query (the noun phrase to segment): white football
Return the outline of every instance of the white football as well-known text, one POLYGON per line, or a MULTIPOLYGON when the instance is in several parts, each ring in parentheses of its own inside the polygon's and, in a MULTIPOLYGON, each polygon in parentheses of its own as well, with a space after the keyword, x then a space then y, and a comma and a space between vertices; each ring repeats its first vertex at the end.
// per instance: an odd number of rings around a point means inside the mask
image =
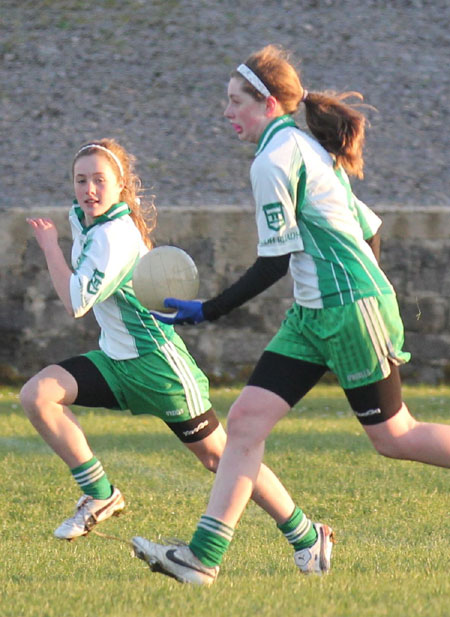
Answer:
POLYGON ((192 258, 183 250, 174 246, 161 246, 153 249, 141 257, 135 268, 133 275, 133 286, 135 294, 140 303, 148 309, 163 312, 173 312, 173 309, 164 307, 164 298, 172 297, 184 300, 191 300, 197 297, 199 286, 199 277, 197 268, 192 258))

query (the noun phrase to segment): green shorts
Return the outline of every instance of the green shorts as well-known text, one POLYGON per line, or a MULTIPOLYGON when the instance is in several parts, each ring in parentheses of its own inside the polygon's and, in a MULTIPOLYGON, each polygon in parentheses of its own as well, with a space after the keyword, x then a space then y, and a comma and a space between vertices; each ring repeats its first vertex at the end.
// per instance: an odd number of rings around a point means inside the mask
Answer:
POLYGON ((279 331, 270 342, 266 350, 326 367, 336 375, 341 386, 345 389, 351 389, 379 381, 390 375, 390 362, 398 366, 410 360, 410 354, 402 351, 404 339, 403 325, 399 312, 395 294, 376 297, 367 297, 350 304, 338 307, 319 309, 311 309, 295 304, 289 309, 279 331))
POLYGON ((168 424, 188 421, 201 415, 211 408, 209 397, 209 381, 190 355, 180 337, 176 337, 153 352, 134 359, 116 360, 110 358, 100 350, 90 351, 84 355, 95 364, 103 376, 118 402, 121 410, 130 410, 132 414, 150 414, 158 417, 168 424))

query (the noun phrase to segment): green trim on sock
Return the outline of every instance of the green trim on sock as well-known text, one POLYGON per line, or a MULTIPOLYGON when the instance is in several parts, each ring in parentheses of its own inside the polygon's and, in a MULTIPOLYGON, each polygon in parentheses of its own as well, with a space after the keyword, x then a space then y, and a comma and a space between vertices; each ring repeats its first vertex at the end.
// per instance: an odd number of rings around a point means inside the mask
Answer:
POLYGON ((98 460, 94 455, 92 458, 79 466, 75 468, 71 469, 71 474, 75 475, 90 468, 93 465, 98 462, 98 460))
POLYGON ((195 531, 189 546, 196 557, 207 567, 214 567, 221 564, 223 557, 231 542, 234 530, 229 526, 219 520, 212 517, 202 516, 195 531))
POLYGON ((111 495, 113 491, 113 488, 107 477, 99 460, 94 455, 90 460, 75 468, 71 469, 71 473, 83 492, 83 493, 91 496, 95 499, 108 499, 111 495))
POLYGON ((203 515, 198 523, 198 527, 199 527, 216 534, 219 535, 229 542, 231 542, 234 533, 234 529, 228 525, 223 522, 219 520, 209 516, 203 515))
POLYGON ((318 535, 313 525, 300 508, 296 506, 292 515, 285 523, 276 525, 285 536, 288 541, 293 547, 295 551, 310 547, 316 542, 318 535))

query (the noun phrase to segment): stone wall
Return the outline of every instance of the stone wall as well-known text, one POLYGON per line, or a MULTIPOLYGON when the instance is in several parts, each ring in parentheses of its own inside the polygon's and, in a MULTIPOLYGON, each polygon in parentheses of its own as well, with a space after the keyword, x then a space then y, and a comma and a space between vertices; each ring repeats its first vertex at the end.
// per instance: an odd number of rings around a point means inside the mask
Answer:
MULTIPOLYGON (((51 285, 43 256, 25 221, 26 216, 49 216, 57 223, 64 252, 68 257, 71 243, 66 210, 60 207, 41 209, 8 208, 2 211, 3 223, 0 229, 0 284, 2 299, 0 314, 0 335, 3 341, 0 353, 0 382, 21 381, 49 363, 97 347, 98 329, 91 314, 75 321, 66 314, 51 285)), ((405 349, 412 352, 412 361, 401 370, 405 381, 432 383, 450 381, 450 336, 449 332, 450 262, 450 209, 443 207, 379 207, 374 210, 383 218, 382 237, 382 265, 397 290, 406 333, 405 349)), ((235 280, 256 257, 256 232, 252 207, 214 206, 160 208, 155 241, 159 244, 172 244, 184 248, 196 260, 201 278, 200 297, 208 298, 235 280)), ((272 334, 277 330, 283 314, 292 302, 290 277, 286 278, 233 313, 214 323, 178 327, 194 356, 213 381, 222 382, 245 379, 272 334)))

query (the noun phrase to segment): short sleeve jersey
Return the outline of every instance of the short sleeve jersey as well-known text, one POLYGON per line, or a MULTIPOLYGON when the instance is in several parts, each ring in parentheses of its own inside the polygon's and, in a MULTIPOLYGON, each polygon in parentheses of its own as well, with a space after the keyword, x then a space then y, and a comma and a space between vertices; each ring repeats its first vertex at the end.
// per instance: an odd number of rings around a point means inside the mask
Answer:
POLYGON ((299 129, 289 114, 277 118, 267 127, 260 139, 250 173, 256 208, 256 220, 258 232, 258 256, 274 256, 291 253, 290 271, 294 281, 294 296, 297 303, 310 308, 321 308, 349 304, 363 297, 394 293, 392 286, 378 264, 366 240, 373 236, 382 224, 380 218, 353 194, 347 175, 342 168, 335 168, 333 158, 318 142, 299 129))
POLYGON ((86 227, 83 223, 84 214, 75 201, 69 215, 73 241, 71 262, 74 271, 70 279, 70 294, 75 317, 81 317, 92 309, 101 330, 99 342, 100 348, 111 358, 117 360, 135 358, 150 352, 174 337, 174 328, 157 321, 146 308, 141 305, 134 294, 132 283, 133 270, 140 257, 148 251, 139 231, 130 216, 130 210, 127 204, 122 202, 113 206, 103 215, 97 218, 92 226, 86 227))

